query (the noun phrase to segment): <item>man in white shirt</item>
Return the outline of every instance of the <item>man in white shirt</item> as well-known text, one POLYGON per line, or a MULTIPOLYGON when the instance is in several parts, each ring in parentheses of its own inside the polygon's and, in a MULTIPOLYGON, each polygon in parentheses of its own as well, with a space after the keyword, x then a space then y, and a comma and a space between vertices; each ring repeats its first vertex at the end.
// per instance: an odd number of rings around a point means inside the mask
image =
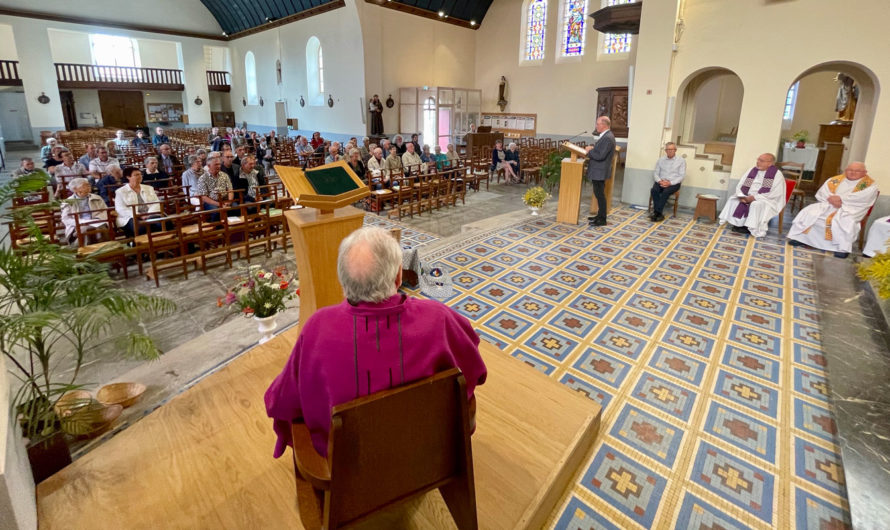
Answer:
POLYGON ((90 161, 89 170, 94 180, 98 181, 104 176, 109 174, 109 168, 112 166, 120 167, 119 161, 115 158, 109 157, 108 150, 104 147, 100 147, 96 150, 98 156, 90 161))
POLYGON ((368 160, 367 167, 372 176, 371 181, 371 187, 376 190, 386 187, 390 187, 390 180, 389 173, 386 169, 386 165, 382 150, 379 146, 373 149, 373 156, 368 160))
POLYGON ((852 243, 858 239, 860 228, 860 223, 878 197, 878 188, 874 180, 868 176, 865 165, 860 162, 851 162, 845 170, 844 174, 828 179, 815 195, 817 202, 801 210, 795 218, 788 235, 789 243, 793 246, 805 245, 834 252, 835 257, 846 258, 852 250, 852 243))
POLYGON ((676 157, 677 148, 675 142, 668 142, 665 146, 665 155, 657 161, 653 176, 655 181, 650 193, 653 204, 653 213, 649 220, 656 222, 664 220, 663 211, 669 197, 679 191, 681 184, 686 172, 686 159, 676 157))
POLYGON ((739 182, 733 196, 729 198, 719 217, 719 224, 730 223, 733 227, 733 231, 739 233, 749 233, 755 237, 762 237, 766 234, 769 221, 786 206, 786 186, 784 176, 775 165, 775 154, 765 153, 757 158, 756 166, 749 171, 739 182))

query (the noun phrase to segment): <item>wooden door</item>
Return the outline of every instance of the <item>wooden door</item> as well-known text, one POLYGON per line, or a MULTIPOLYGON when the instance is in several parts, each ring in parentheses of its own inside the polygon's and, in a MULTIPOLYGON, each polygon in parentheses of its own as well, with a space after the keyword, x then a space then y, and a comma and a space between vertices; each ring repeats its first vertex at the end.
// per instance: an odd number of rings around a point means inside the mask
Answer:
POLYGON ((143 95, 141 91, 117 91, 99 90, 98 94, 104 127, 115 127, 132 130, 138 127, 144 126, 146 122, 143 95))
POLYGON ((76 111, 74 99, 72 91, 60 91, 60 96, 65 124, 66 130, 70 131, 78 128, 76 111))

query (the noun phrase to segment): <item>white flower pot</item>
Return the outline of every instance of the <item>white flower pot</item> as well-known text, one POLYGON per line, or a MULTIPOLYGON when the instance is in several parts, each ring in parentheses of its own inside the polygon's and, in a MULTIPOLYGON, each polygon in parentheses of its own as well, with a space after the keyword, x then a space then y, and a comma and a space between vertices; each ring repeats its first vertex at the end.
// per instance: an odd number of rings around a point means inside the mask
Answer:
POLYGON ((538 207, 530 206, 529 208, 531 211, 531 215, 534 216, 538 216, 540 208, 538 207))
POLYGON ((273 338, 274 332, 277 328, 277 321, 278 313, 262 318, 254 316, 254 320, 256 321, 261 337, 258 344, 263 344, 273 338))

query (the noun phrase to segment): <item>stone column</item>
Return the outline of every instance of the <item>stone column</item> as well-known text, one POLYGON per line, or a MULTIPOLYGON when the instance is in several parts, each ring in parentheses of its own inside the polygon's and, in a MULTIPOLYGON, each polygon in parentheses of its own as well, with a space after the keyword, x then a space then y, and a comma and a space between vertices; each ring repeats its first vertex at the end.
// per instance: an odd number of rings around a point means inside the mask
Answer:
POLYGON ((211 122, 210 97, 207 83, 203 44, 194 39, 183 38, 179 47, 180 58, 179 56, 180 67, 183 71, 183 80, 184 84, 183 99, 184 108, 189 120, 189 127, 209 127, 211 122), (201 105, 194 103, 197 96, 203 101, 201 105))
POLYGON ((16 18, 13 28, 15 44, 18 53, 19 63, 18 69, 23 84, 33 141, 39 145, 40 130, 56 131, 65 129, 65 125, 52 53, 45 23, 24 18, 16 18), (38 99, 42 92, 51 100, 46 104, 41 104, 38 99))
POLYGON ((675 25, 677 18, 680 0, 661 0, 643 2, 641 23, 637 44, 637 50, 629 122, 628 147, 621 198, 623 202, 641 205, 648 205, 648 194, 653 182, 652 174, 656 161, 662 154, 661 149, 664 138, 664 123, 669 91, 675 25))

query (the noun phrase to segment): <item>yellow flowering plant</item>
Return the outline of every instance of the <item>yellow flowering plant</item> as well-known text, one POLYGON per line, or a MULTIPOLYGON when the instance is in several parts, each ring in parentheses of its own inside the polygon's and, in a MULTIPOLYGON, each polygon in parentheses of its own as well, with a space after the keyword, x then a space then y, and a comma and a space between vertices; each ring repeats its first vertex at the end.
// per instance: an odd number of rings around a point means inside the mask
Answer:
POLYGON ((287 309, 287 302, 299 296, 298 282, 292 273, 288 273, 287 269, 283 266, 277 267, 270 271, 263 270, 260 265, 249 266, 246 274, 235 277, 235 285, 227 291, 225 295, 218 298, 217 303, 218 307, 225 307, 249 317, 265 318, 276 314, 287 309))
POLYGON ((528 189, 525 193, 522 200, 527 206, 539 208, 543 206, 546 200, 550 198, 550 194, 541 187, 537 186, 528 189))

